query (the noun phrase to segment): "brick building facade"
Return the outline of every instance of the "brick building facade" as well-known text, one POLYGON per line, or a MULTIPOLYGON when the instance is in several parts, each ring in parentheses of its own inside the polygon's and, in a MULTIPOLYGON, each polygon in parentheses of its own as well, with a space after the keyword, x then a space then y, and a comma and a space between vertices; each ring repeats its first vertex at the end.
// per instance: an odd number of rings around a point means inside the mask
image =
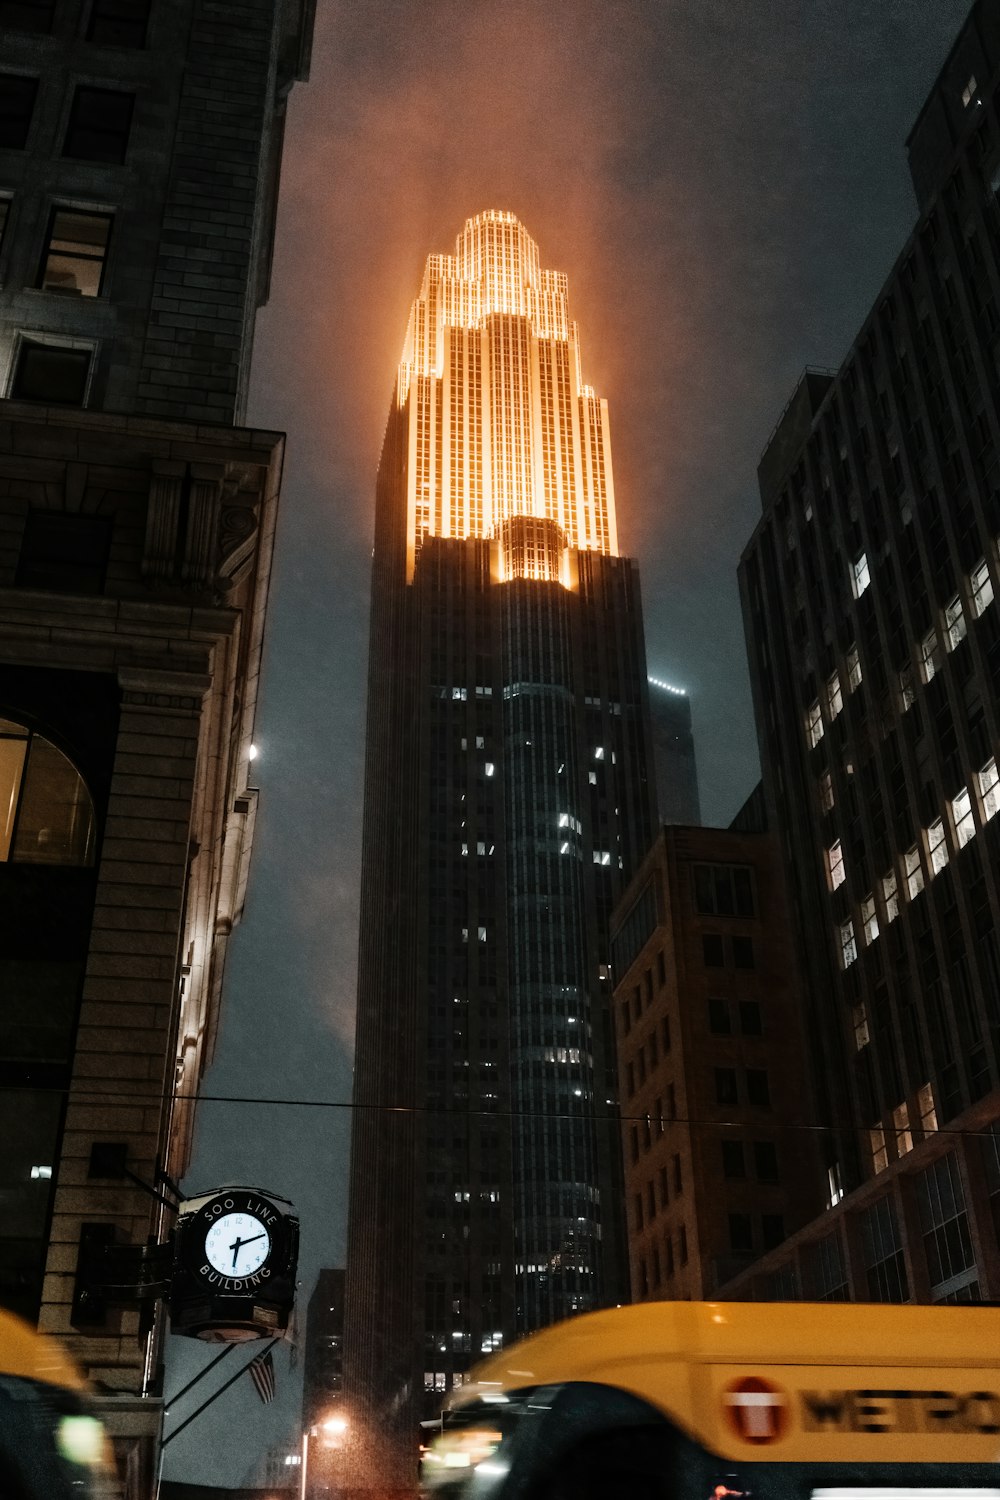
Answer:
POLYGON ((805 1082, 802 998, 792 947, 776 843, 764 832, 665 826, 630 885, 612 918, 612 958, 632 1300, 713 1297, 722 1284, 820 1208, 818 1133, 809 1129, 811 1106, 805 1082))

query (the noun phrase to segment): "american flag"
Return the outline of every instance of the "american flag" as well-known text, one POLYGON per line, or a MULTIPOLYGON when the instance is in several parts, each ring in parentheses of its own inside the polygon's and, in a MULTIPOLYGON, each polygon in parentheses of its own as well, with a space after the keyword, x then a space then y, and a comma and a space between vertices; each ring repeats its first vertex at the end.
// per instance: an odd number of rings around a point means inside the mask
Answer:
POLYGON ((262 1403, 267 1404, 273 1400, 276 1392, 276 1384, 272 1352, 268 1351, 254 1359, 248 1366, 249 1373, 262 1403))

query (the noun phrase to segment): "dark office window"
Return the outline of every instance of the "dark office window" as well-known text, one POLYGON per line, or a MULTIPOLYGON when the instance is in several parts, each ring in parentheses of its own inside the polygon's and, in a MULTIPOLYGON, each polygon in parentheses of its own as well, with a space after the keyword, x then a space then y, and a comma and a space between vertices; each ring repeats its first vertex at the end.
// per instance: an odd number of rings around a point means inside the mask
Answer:
POLYGON ((91 348, 78 348, 42 343, 25 337, 20 343, 15 374, 10 394, 13 399, 82 406, 93 352, 91 348))
POLYGON ((762 1025, 760 1005, 756 1000, 739 1001, 740 1030, 743 1034, 757 1036, 762 1035, 762 1025))
POLYGON ((759 1107, 769 1107, 770 1103, 769 1082, 766 1070, 758 1069, 746 1069, 746 1082, 748 1102, 759 1107))
POLYGON ((730 1246, 732 1251, 739 1253, 749 1252, 753 1250, 753 1242, 752 1223, 750 1215, 742 1213, 732 1213, 728 1215, 729 1227, 730 1246))
POLYGON ((630 1129, 630 1149, 631 1159, 634 1164, 639 1160, 639 1138, 637 1126, 633 1125, 630 1129))
POLYGON ((755 912, 752 880, 750 869, 746 867, 733 867, 731 873, 736 914, 742 916, 753 916, 755 912))
POLYGON ((666 970, 664 953, 661 949, 656 955, 657 973, 657 981, 660 988, 664 987, 666 983, 666 970))
POLYGON ((670 1020, 668 1016, 663 1016, 661 1024, 661 1034, 662 1048, 665 1053, 670 1051, 671 1043, 670 1020))
POLYGON ((716 934, 703 934, 703 959, 706 967, 724 967, 724 955, 723 940, 721 936, 716 934))
POLYGON ((679 1154, 674 1154, 672 1159, 673 1171, 673 1189, 675 1196, 683 1192, 683 1174, 681 1158, 679 1154))
POLYGON ((623 1034, 628 1035, 631 1029, 631 1022, 630 1009, 627 1001, 620 1005, 620 1011, 623 1034))
POLYGON ((58 208, 52 212, 46 249, 39 275, 39 285, 44 289, 72 295, 99 297, 102 287, 109 240, 113 220, 111 215, 86 213, 58 208))
POLYGON ((765 1249, 773 1249, 785 1239, 784 1221, 782 1214, 762 1214, 761 1218, 762 1238, 765 1249))
POLYGON ((145 47, 151 0, 93 0, 87 35, 88 40, 102 44, 136 48, 145 47))
POLYGON ((752 937, 736 936, 732 940, 734 966, 739 969, 752 970, 755 966, 752 937))
POLYGON ((18 563, 17 584, 22 587, 83 594, 98 594, 103 591, 110 541, 110 523, 107 518, 43 510, 29 510, 18 563))
POLYGON ((729 1068, 714 1068, 716 1099, 719 1104, 732 1105, 737 1103, 737 1081, 735 1069, 729 1068))
POLYGON ((666 1166, 660 1166, 658 1170, 659 1205, 661 1209, 666 1208, 669 1202, 668 1179, 666 1166))
POLYGON ((705 914, 716 914, 726 916, 754 916, 754 903, 751 873, 749 867, 700 864, 694 866, 695 903, 698 911, 705 914))
POLYGON ((133 94, 80 85, 75 92, 63 152, 63 156, 92 162, 123 163, 126 154, 134 103, 133 94))
POLYGON ((742 1179, 746 1176, 743 1146, 741 1141, 724 1140, 721 1144, 723 1171, 724 1176, 729 1179, 742 1179))
POLYGON ((669 1231, 664 1238, 664 1246, 666 1261, 666 1274, 668 1278, 674 1274, 674 1252, 672 1236, 669 1231))
POLYGON ((779 1174, 776 1147, 774 1143, 769 1141, 755 1141, 753 1147, 755 1173, 758 1179, 763 1182, 777 1182, 779 1174))
POLYGON ((729 1003, 725 998, 710 998, 708 1003, 709 1009, 709 1028, 712 1033, 724 1035, 732 1033, 729 1003))
POLYGON ((10 213, 11 199, 0 196, 0 249, 2 249, 3 241, 6 228, 10 213))
POLYGON ((20 150, 25 147, 38 88, 38 79, 3 72, 0 76, 0 148, 20 150))
POLYGON ((51 31, 55 7, 55 0, 0 0, 0 25, 19 31, 45 34, 51 31))
POLYGON ((679 1242, 679 1261, 681 1266, 686 1265, 688 1260, 688 1247, 686 1227, 681 1225, 678 1232, 679 1242))

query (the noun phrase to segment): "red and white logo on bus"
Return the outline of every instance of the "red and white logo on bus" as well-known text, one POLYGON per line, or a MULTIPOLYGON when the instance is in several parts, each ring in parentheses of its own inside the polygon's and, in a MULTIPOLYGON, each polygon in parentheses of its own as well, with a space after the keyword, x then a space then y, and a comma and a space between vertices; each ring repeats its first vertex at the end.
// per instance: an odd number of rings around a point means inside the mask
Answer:
POLYGON ((777 1386, 759 1377, 749 1376, 731 1383, 724 1393, 724 1408, 730 1424, 738 1436, 744 1441, 755 1444, 767 1444, 782 1438, 788 1423, 788 1399, 784 1391, 777 1386))

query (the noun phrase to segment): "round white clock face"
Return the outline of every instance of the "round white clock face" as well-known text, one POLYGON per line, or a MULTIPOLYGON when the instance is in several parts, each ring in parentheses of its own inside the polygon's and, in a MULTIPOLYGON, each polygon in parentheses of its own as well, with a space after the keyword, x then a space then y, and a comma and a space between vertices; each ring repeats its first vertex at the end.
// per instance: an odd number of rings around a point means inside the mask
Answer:
POLYGON ((215 1221, 207 1231, 205 1242, 205 1254, 210 1265, 225 1276, 239 1278, 248 1276, 260 1269, 270 1252, 270 1236, 263 1223, 251 1213, 231 1212, 215 1221))

